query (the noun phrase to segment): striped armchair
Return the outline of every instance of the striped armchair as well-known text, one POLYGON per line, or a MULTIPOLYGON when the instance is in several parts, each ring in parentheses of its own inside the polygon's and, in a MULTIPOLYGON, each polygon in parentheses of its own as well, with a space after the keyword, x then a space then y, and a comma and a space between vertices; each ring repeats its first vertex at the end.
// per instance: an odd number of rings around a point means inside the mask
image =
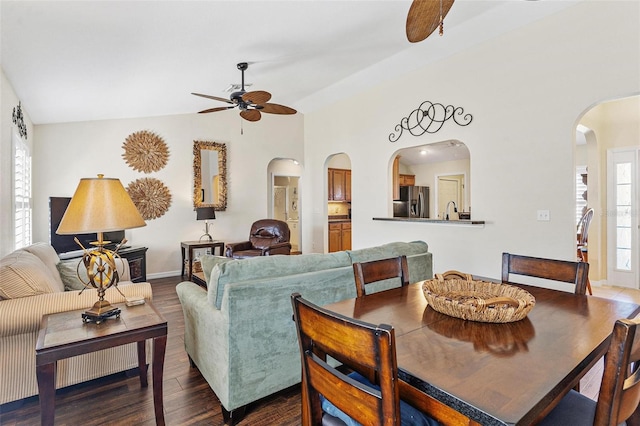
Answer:
MULTIPOLYGON (((0 260, 0 405, 38 394, 35 366, 35 347, 42 315, 47 314, 89 308, 97 299, 95 290, 88 290, 80 294, 78 290, 65 291, 65 284, 59 271, 64 263, 77 265, 79 258, 62 263, 51 246, 44 243, 38 243, 24 249, 16 250, 0 260)), ((138 363, 136 345, 130 344, 58 361, 56 389, 137 367, 138 363)), ((118 287, 126 297, 137 296, 152 299, 152 291, 150 283, 133 283, 122 280, 118 287)), ((124 303, 124 298, 114 287, 107 290, 106 299, 113 303, 124 303)), ((123 262, 122 278, 128 279, 129 274, 127 262, 123 262)), ((148 362, 151 351, 147 350, 148 362)))

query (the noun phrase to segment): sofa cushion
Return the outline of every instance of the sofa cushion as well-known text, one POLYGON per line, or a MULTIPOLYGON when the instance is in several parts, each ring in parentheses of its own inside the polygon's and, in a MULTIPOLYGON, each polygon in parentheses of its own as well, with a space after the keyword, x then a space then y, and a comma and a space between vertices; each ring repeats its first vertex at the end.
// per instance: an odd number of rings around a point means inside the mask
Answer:
MULTIPOLYGON (((81 290, 85 288, 84 282, 88 283, 89 281, 87 271, 84 265, 78 267, 79 263, 82 261, 81 258, 75 258, 71 259, 65 260, 59 262, 56 267, 64 284, 64 291, 81 290)), ((130 276, 128 262, 121 258, 116 258, 116 261, 115 261, 119 276, 119 282, 127 282, 130 280, 130 276)))
POLYGON ((85 267, 78 268, 79 261, 73 262, 65 261, 59 262, 56 266, 64 285, 64 291, 83 290, 85 286, 78 276, 80 274, 81 278, 87 283, 88 279, 85 267))
POLYGON ((428 252, 428 246, 426 242, 420 241, 407 242, 395 242, 373 247, 356 250, 350 251, 352 250, 347 251, 352 263, 369 261, 395 257, 402 255, 406 255, 408 259, 411 255, 423 254, 428 252))
POLYGON ((46 265, 35 255, 24 250, 17 250, 0 259, 0 299, 11 299, 31 296, 40 294, 57 292, 59 287, 46 265))
POLYGON ((57 291, 64 291, 64 284, 59 275, 56 266, 60 261, 59 257, 55 250, 49 243, 39 242, 24 248, 24 250, 38 257, 45 265, 49 269, 53 279, 57 286, 57 291))
POLYGON ((210 303, 220 309, 225 285, 257 279, 265 280, 272 278, 325 270, 348 266, 351 264, 349 257, 345 251, 326 254, 309 254, 293 256, 271 256, 232 260, 224 263, 219 263, 213 268, 208 285, 208 297, 210 303))
POLYGON ((233 260, 232 258, 228 258, 224 256, 204 255, 200 257, 202 268, 207 284, 208 285, 210 281, 211 272, 215 265, 228 262, 233 260))

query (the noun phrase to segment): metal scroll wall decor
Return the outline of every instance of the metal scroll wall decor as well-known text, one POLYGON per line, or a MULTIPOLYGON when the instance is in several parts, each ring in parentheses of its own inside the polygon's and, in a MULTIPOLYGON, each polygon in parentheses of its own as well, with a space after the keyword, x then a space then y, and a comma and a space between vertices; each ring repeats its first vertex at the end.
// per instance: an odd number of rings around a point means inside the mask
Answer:
POLYGON ((438 132, 443 126, 446 121, 451 120, 460 126, 466 126, 470 124, 472 120, 472 115, 464 112, 463 107, 455 107, 451 105, 445 106, 440 103, 433 103, 429 101, 423 101, 417 109, 413 110, 408 116, 401 119, 400 123, 395 126, 395 131, 389 135, 389 142, 396 142, 402 135, 405 130, 414 136, 420 136, 426 133, 432 134, 438 132))
POLYGON ((21 107, 21 101, 18 106, 13 108, 13 112, 12 117, 13 123, 18 127, 19 133, 21 138, 27 139, 27 129, 25 124, 23 115, 21 107))

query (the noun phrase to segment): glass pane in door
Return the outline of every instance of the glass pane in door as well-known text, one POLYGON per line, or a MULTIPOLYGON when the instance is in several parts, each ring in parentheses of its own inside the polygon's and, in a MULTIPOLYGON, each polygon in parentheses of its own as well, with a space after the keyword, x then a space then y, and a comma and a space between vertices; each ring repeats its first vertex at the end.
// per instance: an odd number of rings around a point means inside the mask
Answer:
POLYGON ((616 170, 616 258, 616 268, 620 270, 631 271, 631 240, 632 236, 631 221, 632 189, 631 179, 632 163, 616 163, 616 170))

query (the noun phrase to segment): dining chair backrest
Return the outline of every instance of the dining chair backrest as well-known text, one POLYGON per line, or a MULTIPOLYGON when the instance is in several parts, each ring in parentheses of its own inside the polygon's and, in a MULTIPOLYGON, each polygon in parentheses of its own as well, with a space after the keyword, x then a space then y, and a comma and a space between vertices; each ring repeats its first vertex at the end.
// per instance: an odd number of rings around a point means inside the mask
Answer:
POLYGON ((502 258, 502 282, 510 282, 510 274, 522 275, 573 284, 575 285, 574 294, 585 295, 588 275, 589 264, 584 262, 576 262, 552 259, 532 257, 503 253, 502 258))
POLYGON ((578 249, 586 246, 588 241, 588 235, 590 224, 594 214, 593 208, 589 208, 583 215, 579 222, 577 226, 577 241, 578 249))
POLYGON ((349 318, 326 310, 302 298, 300 294, 294 293, 291 297, 301 356, 302 370, 302 424, 306 426, 311 425, 321 425, 323 415, 321 395, 352 419, 362 424, 375 424, 388 426, 401 424, 397 365, 394 329, 390 326, 382 324, 378 326, 349 318), (328 355, 340 361, 344 366, 367 375, 374 370, 378 379, 379 390, 350 378, 341 371, 325 362, 328 355))
POLYGON ((365 262, 357 262, 353 264, 354 273, 357 297, 362 297, 367 294, 365 290, 366 285, 390 279, 399 278, 401 287, 409 284, 409 273, 407 260, 406 256, 402 255, 397 257, 371 261, 365 262))
POLYGON ((622 319, 615 322, 608 352, 605 358, 604 371, 597 403, 594 425, 618 425, 626 421, 633 415, 635 420, 633 424, 637 424, 639 413, 637 412, 640 398, 640 323, 636 320, 622 319))
POLYGON ((537 425, 541 426, 590 425, 599 426, 614 426, 619 425, 636 426, 640 424, 640 414, 638 407, 640 400, 640 328, 638 320, 620 319, 614 325, 607 352, 604 358, 604 367, 597 402, 573 390, 566 394, 537 425))

